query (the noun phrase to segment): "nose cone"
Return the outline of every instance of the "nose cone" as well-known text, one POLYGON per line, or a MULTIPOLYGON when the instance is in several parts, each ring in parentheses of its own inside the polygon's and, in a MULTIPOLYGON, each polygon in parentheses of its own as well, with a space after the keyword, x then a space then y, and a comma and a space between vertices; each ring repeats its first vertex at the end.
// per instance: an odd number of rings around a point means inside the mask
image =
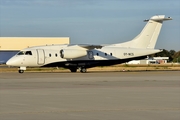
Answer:
POLYGON ((13 62, 10 58, 6 63, 6 65, 11 66, 13 65, 13 62))
POLYGON ((13 57, 7 61, 6 64, 6 65, 11 66, 19 66, 19 60, 17 58, 13 57))

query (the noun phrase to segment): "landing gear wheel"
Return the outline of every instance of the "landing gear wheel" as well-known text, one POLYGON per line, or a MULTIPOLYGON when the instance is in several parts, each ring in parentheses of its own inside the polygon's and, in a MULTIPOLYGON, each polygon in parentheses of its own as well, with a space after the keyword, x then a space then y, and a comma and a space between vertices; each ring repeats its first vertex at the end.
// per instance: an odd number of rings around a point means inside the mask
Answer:
POLYGON ((77 68, 71 68, 70 71, 73 72, 77 72, 77 68))
POLYGON ((87 72, 86 68, 81 68, 80 71, 82 73, 86 73, 87 72))
POLYGON ((19 73, 24 73, 24 70, 18 70, 19 73))

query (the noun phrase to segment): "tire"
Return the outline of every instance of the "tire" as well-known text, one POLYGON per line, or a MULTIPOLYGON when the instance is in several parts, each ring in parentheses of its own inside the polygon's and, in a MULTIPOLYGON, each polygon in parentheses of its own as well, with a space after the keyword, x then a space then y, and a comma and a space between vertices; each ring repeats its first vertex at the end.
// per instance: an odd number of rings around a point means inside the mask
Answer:
POLYGON ((24 73, 24 70, 20 70, 17 72, 21 73, 24 73))
POLYGON ((86 73, 87 72, 86 68, 81 68, 80 72, 82 73, 86 73))

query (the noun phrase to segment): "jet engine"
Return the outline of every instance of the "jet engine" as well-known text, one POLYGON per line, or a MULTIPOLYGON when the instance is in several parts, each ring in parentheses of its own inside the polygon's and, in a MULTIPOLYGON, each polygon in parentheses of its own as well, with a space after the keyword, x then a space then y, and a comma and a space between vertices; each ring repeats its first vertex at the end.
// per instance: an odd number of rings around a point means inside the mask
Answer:
POLYGON ((60 54, 61 58, 68 59, 70 59, 82 57, 87 55, 87 51, 85 50, 69 49, 62 49, 61 51, 60 49, 60 54))

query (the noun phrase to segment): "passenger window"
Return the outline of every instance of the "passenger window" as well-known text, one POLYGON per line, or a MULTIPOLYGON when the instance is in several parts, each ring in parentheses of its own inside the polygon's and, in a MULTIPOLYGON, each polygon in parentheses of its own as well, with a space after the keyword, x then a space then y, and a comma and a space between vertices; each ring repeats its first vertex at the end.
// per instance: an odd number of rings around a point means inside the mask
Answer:
POLYGON ((49 54, 49 57, 51 57, 51 54, 49 54))
POLYGON ((112 53, 109 54, 112 56, 112 53))
POLYGON ((98 56, 99 56, 99 53, 95 54, 98 56))
POLYGON ((107 53, 105 53, 105 56, 107 56, 107 53))
POLYGON ((56 57, 59 55, 55 54, 56 57))

